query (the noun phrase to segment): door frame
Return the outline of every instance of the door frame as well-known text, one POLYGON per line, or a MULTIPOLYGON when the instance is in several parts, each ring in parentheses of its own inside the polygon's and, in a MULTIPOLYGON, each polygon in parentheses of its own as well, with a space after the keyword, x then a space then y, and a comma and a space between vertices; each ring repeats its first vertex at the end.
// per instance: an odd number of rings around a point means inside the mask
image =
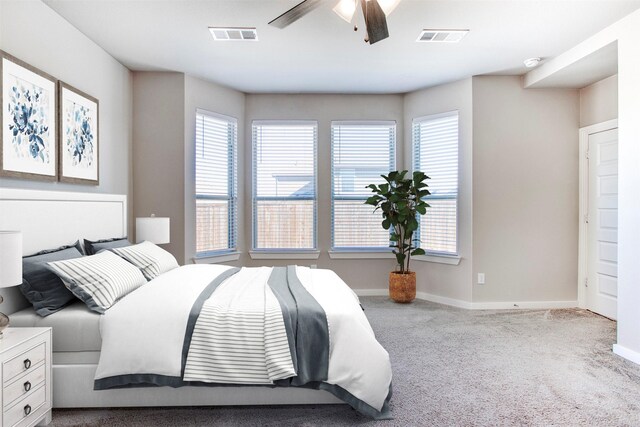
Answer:
POLYGON ((587 156, 589 136, 598 133, 618 128, 618 120, 614 119, 584 127, 579 129, 579 218, 578 267, 578 307, 586 309, 586 294, 585 283, 587 279, 588 245, 588 228, 587 219, 589 199, 588 200, 589 164, 587 156))

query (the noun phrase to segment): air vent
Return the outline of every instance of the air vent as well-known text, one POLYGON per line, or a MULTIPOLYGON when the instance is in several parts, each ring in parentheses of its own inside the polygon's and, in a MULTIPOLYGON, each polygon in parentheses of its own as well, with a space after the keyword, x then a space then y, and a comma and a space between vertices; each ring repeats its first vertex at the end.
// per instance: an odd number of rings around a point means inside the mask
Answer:
POLYGON ((256 28, 235 28, 209 27, 209 29, 215 41, 258 41, 257 31, 256 28))
POLYGON ((470 30, 434 30, 424 29, 420 34, 416 42, 441 43, 456 43, 461 41, 467 34, 470 30))

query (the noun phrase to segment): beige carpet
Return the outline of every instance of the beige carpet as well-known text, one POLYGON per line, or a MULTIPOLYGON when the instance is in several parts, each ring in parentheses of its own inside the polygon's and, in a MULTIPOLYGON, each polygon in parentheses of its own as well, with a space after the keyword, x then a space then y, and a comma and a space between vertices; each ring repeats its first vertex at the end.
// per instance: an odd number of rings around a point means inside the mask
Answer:
POLYGON ((365 424, 381 426, 640 426, 640 367, 613 354, 611 349, 615 339, 616 323, 583 310, 468 311, 418 300, 410 305, 398 305, 380 297, 361 298, 368 317, 380 341, 390 353, 394 371, 394 395, 390 404, 395 420, 377 422, 361 417, 345 405, 318 406, 169 408, 90 410, 54 410, 52 426, 100 425, 105 426, 322 426, 365 424))

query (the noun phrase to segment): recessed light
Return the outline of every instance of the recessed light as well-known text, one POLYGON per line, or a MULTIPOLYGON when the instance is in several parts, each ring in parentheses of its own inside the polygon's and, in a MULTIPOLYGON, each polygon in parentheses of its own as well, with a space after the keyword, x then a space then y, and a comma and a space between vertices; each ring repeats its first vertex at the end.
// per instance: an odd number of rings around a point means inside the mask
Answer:
POLYGON ((456 30, 434 29, 424 29, 420 34, 416 40, 416 42, 425 42, 434 43, 438 42, 445 43, 456 43, 461 41, 469 32, 469 30, 456 30))
POLYGON ((541 58, 537 57, 534 57, 527 59, 524 61, 524 65, 528 68, 533 68, 540 64, 541 60, 541 58))
POLYGON ((255 27, 254 28, 248 27, 209 27, 212 37, 217 41, 258 41, 257 31, 255 27))

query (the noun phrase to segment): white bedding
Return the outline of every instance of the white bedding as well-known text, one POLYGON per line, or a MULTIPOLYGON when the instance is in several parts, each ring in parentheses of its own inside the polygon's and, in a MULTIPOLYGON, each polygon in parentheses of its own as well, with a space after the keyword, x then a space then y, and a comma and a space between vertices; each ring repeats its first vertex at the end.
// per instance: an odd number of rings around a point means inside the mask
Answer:
MULTIPOLYGON (((190 310, 197 298, 215 277, 231 267, 219 265, 188 265, 165 273, 125 297, 105 313, 101 320, 102 351, 95 379, 100 379, 144 373, 176 377, 181 375, 183 342, 190 310)), ((330 337, 328 377, 326 383, 336 385, 380 412, 389 394, 392 374, 388 354, 377 341, 353 291, 333 271, 297 267, 297 276, 304 287, 325 310, 330 337)), ((211 296, 213 302, 218 294, 222 296, 230 288, 223 283, 211 296)), ((234 302, 242 305, 240 299, 234 302)), ((228 285, 234 282, 228 279, 228 285)))

